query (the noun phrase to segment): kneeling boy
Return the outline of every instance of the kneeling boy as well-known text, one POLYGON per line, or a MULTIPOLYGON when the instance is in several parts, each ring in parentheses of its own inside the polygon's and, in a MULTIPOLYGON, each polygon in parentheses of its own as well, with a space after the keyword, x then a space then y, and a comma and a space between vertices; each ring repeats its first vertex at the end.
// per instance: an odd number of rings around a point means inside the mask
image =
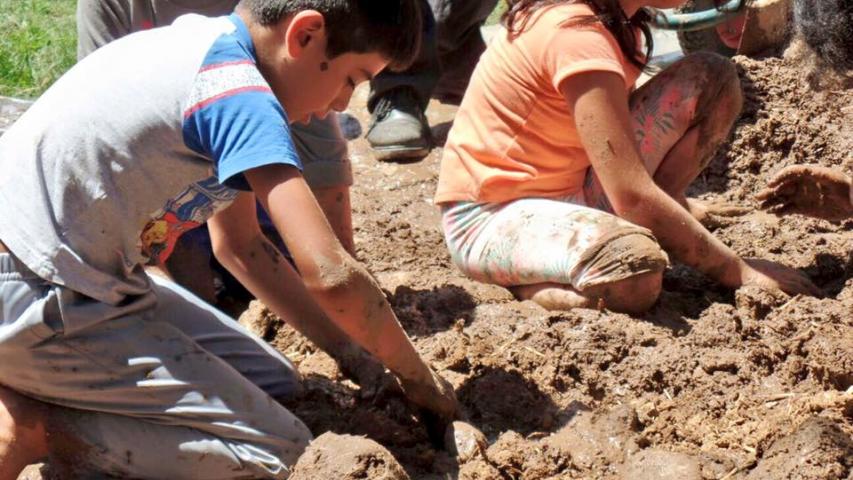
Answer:
POLYGON ((289 124, 345 108, 356 84, 370 79, 387 66, 404 67, 418 50, 420 13, 417 0, 243 0, 231 17, 185 16, 169 27, 131 35, 102 48, 68 71, 0 140, 0 378, 0 480, 15 477, 21 468, 61 444, 80 469, 126 478, 284 478, 311 437, 307 427, 272 398, 291 395, 299 388, 298 374, 285 358, 176 284, 147 276, 142 266, 149 252, 140 236, 154 218, 167 223, 181 217, 209 223, 215 255, 257 297, 331 355, 366 388, 383 375, 365 349, 397 376, 411 401, 446 420, 458 407, 452 391, 418 356, 375 282, 339 243, 301 175, 301 164, 288 134, 289 124), (301 278, 262 235, 255 216, 256 197, 265 207, 292 253, 301 278), (210 178, 235 189, 200 190, 210 178))

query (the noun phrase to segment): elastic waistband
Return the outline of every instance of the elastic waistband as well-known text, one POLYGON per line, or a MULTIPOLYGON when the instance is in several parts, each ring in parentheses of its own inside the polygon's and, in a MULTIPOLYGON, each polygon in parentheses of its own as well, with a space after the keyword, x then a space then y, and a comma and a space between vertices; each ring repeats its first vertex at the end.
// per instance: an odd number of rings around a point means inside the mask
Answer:
POLYGON ((0 253, 0 281, 7 280, 34 280, 40 278, 34 273, 11 253, 0 253))

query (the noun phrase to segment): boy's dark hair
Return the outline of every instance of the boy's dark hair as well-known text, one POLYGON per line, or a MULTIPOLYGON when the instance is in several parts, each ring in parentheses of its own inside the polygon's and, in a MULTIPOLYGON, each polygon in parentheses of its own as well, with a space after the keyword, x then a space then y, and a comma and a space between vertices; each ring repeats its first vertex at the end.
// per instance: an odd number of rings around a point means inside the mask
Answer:
MULTIPOLYGON (((582 26, 601 22, 615 38, 619 45, 622 52, 630 62, 641 69, 645 68, 653 47, 653 42, 649 24, 652 19, 651 13, 645 8, 640 9, 629 19, 621 7, 619 0, 507 0, 508 10, 503 14, 502 21, 511 35, 515 35, 525 28, 533 12, 545 7, 566 3, 585 3, 595 12, 595 16, 577 19, 563 24, 566 26, 582 26), (646 51, 642 52, 637 44, 636 37, 637 28, 641 31, 645 38, 646 51)), ((724 4, 726 0, 712 0, 718 9, 724 4)))
POLYGON ((395 71, 403 70, 412 64, 419 51, 422 37, 422 14, 420 0, 241 0, 238 6, 250 14, 253 20, 264 26, 273 25, 293 14, 307 10, 314 10, 323 14, 328 41, 326 52, 330 59, 345 53, 378 53, 390 61, 388 68, 395 71))

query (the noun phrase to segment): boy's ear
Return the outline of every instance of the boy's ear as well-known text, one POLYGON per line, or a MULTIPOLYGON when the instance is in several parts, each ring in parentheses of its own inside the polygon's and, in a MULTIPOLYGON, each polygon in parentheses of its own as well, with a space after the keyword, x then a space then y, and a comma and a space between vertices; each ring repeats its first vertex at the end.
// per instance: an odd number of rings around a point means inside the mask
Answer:
POLYGON ((325 33, 325 21, 324 17, 320 12, 313 10, 304 10, 295 14, 287 25, 285 41, 286 41, 288 53, 291 57, 296 58, 302 55, 306 48, 321 41, 324 37, 325 33))

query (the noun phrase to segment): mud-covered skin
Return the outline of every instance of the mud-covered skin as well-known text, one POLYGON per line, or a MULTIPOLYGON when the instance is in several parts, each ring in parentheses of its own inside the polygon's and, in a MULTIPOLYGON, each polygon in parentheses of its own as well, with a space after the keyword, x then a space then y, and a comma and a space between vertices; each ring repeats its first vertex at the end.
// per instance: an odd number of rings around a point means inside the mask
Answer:
POLYGON ((853 217, 853 181, 841 171, 814 165, 793 165, 780 170, 770 181, 766 189, 758 193, 756 197, 761 203, 762 208, 778 215, 799 214, 834 221, 841 221, 853 217))

